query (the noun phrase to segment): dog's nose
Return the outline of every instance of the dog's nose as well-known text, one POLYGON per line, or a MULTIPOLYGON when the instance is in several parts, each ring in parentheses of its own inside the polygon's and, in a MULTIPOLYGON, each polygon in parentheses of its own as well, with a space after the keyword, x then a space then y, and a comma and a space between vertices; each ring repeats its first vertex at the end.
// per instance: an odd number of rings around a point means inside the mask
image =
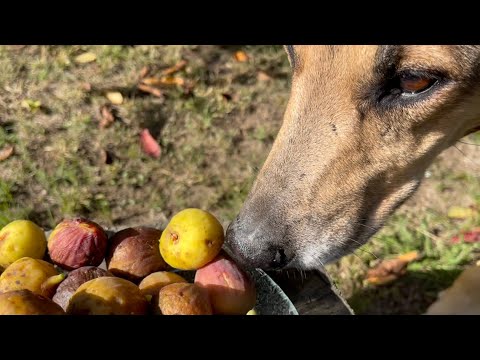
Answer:
POLYGON ((270 268, 274 269, 278 269, 282 268, 286 265, 288 264, 288 260, 284 250, 283 248, 277 248, 276 253, 275 251, 275 256, 270 264, 270 268))
POLYGON ((241 220, 238 219, 231 223, 227 230, 226 243, 227 250, 233 258, 242 265, 249 268, 275 269, 277 270, 286 266, 292 258, 293 253, 279 241, 284 237, 269 229, 262 231, 257 228, 252 231, 245 224, 241 226, 241 220))

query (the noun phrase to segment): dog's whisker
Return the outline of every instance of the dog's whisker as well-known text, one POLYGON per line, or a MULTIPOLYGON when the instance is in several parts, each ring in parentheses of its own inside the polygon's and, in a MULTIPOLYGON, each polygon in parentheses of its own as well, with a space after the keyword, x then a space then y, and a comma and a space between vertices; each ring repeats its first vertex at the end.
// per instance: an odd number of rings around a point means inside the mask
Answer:
POLYGON ((358 223, 358 225, 362 226, 373 231, 377 231, 378 230, 370 226, 366 225, 362 223, 358 223))
POLYGON ((468 145, 476 146, 480 146, 480 144, 478 144, 466 142, 459 140, 457 142, 468 145))
MULTIPOLYGON (((358 247, 354 250, 359 250, 364 252, 372 256, 376 259, 379 257, 372 252, 361 248, 362 247, 358 247)), ((350 238, 346 241, 351 241, 356 243, 360 245, 361 246, 365 245, 364 244, 352 238, 350 238)))
POLYGON ((479 166, 479 164, 474 161, 467 156, 462 150, 455 145, 452 146, 459 151, 465 158, 469 162, 475 166, 479 166))

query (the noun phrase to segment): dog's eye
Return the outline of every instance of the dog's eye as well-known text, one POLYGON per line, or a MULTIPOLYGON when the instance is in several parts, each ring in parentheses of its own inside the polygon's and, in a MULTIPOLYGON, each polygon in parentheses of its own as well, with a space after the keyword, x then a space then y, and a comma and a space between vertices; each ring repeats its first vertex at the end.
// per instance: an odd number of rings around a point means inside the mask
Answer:
POLYGON ((409 74, 405 74, 399 77, 399 88, 403 95, 415 95, 424 92, 430 88, 436 83, 437 79, 423 76, 409 74))

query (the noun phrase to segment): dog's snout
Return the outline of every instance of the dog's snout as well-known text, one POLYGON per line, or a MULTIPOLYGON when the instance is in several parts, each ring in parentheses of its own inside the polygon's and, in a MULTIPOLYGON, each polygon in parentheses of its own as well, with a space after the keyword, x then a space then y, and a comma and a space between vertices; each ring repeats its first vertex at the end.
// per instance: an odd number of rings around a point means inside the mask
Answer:
POLYGON ((228 226, 226 241, 227 249, 236 260, 246 267, 269 269, 280 269, 289 264, 292 259, 291 252, 282 242, 285 237, 281 234, 265 224, 261 226, 254 226, 253 222, 238 218, 228 226))

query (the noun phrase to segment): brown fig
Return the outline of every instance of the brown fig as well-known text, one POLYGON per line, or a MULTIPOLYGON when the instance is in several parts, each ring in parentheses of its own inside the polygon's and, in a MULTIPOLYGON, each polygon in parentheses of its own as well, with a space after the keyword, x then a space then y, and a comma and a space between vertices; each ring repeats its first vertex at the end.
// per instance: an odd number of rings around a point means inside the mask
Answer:
POLYGON ((129 280, 136 282, 150 274, 162 270, 166 270, 168 266, 160 254, 159 246, 159 242, 162 232, 156 229, 148 227, 136 227, 122 230, 113 235, 110 240, 111 243, 106 258, 107 267, 109 271, 116 276, 123 277, 129 280))
POLYGON ((104 259, 107 247, 107 236, 102 228, 97 223, 81 218, 77 218, 69 220, 63 220, 51 233, 48 240, 48 249, 51 260, 56 264, 65 269, 70 270, 76 269, 85 266, 99 266, 104 259))
POLYGON ((69 273, 67 278, 59 285, 55 294, 53 297, 53 301, 62 307, 66 311, 70 299, 78 288, 84 283, 93 279, 100 277, 109 276, 113 276, 111 273, 103 269, 92 266, 85 266, 72 271, 69 273))
POLYGON ((186 283, 173 283, 162 288, 159 293, 159 301, 158 305, 162 314, 165 315, 212 315, 212 309, 208 294, 204 289, 194 284, 186 283))

